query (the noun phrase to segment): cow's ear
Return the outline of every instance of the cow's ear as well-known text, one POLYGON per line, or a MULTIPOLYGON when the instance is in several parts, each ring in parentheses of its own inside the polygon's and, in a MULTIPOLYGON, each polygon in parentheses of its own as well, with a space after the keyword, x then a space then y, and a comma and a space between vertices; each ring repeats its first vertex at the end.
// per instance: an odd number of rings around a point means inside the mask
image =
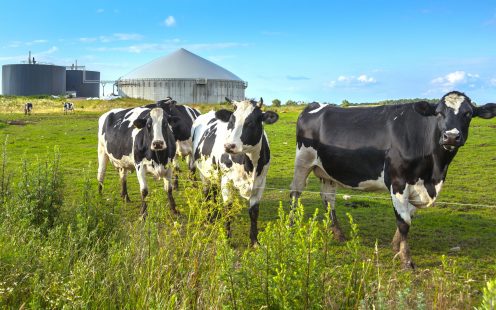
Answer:
POLYGON ((278 114, 272 111, 267 111, 263 113, 263 122, 266 124, 271 124, 275 123, 278 119, 279 118, 278 114))
POLYGON ((223 109, 215 112, 215 117, 221 121, 226 122, 228 122, 233 112, 228 110, 223 109))
POLYGON ((434 116, 436 113, 436 105, 425 101, 421 101, 419 102, 415 102, 413 107, 416 112, 424 116, 434 116))
POLYGON ((496 116, 496 104, 494 103, 488 103, 484 105, 474 108, 473 115, 474 117, 478 117, 486 119, 488 119, 492 118, 496 116))
POLYGON ((257 105, 257 107, 261 108, 263 105, 263 98, 261 97, 259 101, 258 101, 256 105, 257 105))
POLYGON ((133 125, 137 128, 140 129, 146 126, 146 119, 137 119, 133 121, 133 125))
POLYGON ((155 106, 163 109, 170 108, 174 106, 175 106, 176 102, 170 97, 166 97, 165 99, 157 101, 155 104, 157 105, 155 106))

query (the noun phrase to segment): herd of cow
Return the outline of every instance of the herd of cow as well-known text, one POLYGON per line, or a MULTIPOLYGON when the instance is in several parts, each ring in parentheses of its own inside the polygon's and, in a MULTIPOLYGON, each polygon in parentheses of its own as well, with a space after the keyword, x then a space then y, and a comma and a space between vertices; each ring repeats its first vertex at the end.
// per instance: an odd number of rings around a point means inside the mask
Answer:
MULTIPOLYGON (((67 114, 69 112, 74 112, 74 104, 70 102, 64 102, 63 106, 63 110, 64 114, 67 114)), ((33 104, 30 102, 28 102, 24 104, 24 114, 27 115, 31 115, 31 113, 33 109, 33 104)))
MULTIPOLYGON (((311 171, 321 180, 321 200, 331 216, 334 238, 344 240, 335 211, 336 187, 342 187, 366 190, 385 190, 390 192, 397 224, 397 229, 392 244, 404 267, 414 268, 406 239, 415 209, 432 205, 440 192, 450 164, 459 149, 467 140, 470 121, 473 117, 490 118, 496 116, 496 104, 491 103, 481 106, 475 106, 465 94, 455 91, 447 93, 436 105, 424 101, 400 105, 357 108, 343 108, 315 103, 310 103, 298 117, 296 132, 297 141, 294 174, 290 194, 293 208, 304 188, 311 171)), ((123 199, 129 200, 126 182, 128 172, 136 170, 141 194, 141 213, 146 218, 148 189, 145 177, 147 172, 163 180, 171 211, 177 213, 173 192, 173 169, 177 156, 188 156, 190 170, 198 169, 206 191, 213 185, 211 180, 220 177, 222 199, 227 206, 231 203, 233 187, 249 202, 251 244, 257 243, 259 205, 264 189, 270 162, 270 147, 262 124, 274 124, 278 119, 278 114, 271 111, 262 112, 263 100, 230 101, 234 110, 211 111, 202 115, 196 110, 168 98, 154 104, 128 109, 114 109, 102 115, 99 120, 98 145, 98 172, 99 190, 102 190, 107 161, 111 162, 119 171, 123 199)), ((227 234, 231 235, 229 219, 225 219, 227 234)))

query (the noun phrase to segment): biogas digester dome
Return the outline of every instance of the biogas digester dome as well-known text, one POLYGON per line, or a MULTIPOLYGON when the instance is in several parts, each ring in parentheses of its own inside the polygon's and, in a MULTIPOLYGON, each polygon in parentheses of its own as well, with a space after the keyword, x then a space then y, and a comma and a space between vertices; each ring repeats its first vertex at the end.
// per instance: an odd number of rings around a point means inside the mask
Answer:
POLYGON ((247 83, 229 71, 184 49, 180 49, 170 55, 159 58, 134 70, 117 81, 119 95, 123 96, 153 100, 160 100, 169 96, 179 103, 217 103, 225 101, 225 97, 235 100, 244 100, 247 83))

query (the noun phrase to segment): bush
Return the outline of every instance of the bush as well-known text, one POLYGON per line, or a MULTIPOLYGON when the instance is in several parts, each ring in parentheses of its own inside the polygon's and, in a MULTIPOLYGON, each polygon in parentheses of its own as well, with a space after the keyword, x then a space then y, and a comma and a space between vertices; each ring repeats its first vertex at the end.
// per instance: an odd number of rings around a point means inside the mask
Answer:
POLYGON ((484 310, 488 309, 492 310, 496 308, 496 277, 495 279, 488 281, 485 288, 484 289, 483 294, 483 298, 481 306, 482 307, 476 308, 480 310, 484 310))
MULTIPOLYGON (((21 176, 10 178, 4 151, 1 179, 15 180, 13 186, 3 190, 4 201, 0 208, 0 308, 136 308, 185 309, 195 308, 258 309, 303 309, 318 308, 387 309, 466 308, 473 305, 472 295, 475 289, 468 274, 458 267, 455 260, 441 257, 441 266, 415 273, 399 271, 400 261, 381 261, 377 243, 374 249, 362 245, 357 225, 349 214, 349 241, 342 245, 333 240, 329 214, 317 211, 306 215, 300 203, 294 211, 288 212, 280 204, 277 218, 259 232, 259 245, 253 248, 235 248, 226 237, 223 219, 235 217, 246 208, 236 199, 232 209, 226 211, 221 203, 207 200, 194 182, 186 180, 180 197, 182 216, 175 216, 164 206, 165 194, 161 188, 152 190, 148 204, 149 215, 145 223, 138 218, 138 209, 131 204, 121 203, 117 192, 99 196, 92 166, 82 172, 85 177, 76 201, 65 201, 62 194, 64 189, 59 167, 60 157, 56 151, 45 159, 23 164, 18 172, 21 176), (211 215, 223 211, 222 218, 215 220, 211 215)), ((487 283, 481 307, 491 309, 495 299, 495 280, 487 283)))
POLYGON ((272 100, 272 106, 275 107, 280 107, 281 105, 281 101, 279 99, 276 99, 272 100))

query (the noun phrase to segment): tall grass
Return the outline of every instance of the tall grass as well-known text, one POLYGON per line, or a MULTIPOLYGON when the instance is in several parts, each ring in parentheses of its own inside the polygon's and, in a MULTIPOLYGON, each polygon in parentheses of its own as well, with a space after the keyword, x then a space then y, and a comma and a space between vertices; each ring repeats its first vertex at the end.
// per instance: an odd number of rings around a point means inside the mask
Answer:
POLYGON ((70 200, 64 198, 64 182, 60 168, 60 157, 57 150, 42 159, 24 162, 20 167, 10 167, 5 150, 2 155, 0 181, 0 303, 0 308, 121 308, 200 309, 210 308, 243 309, 261 308, 280 309, 352 308, 357 309, 428 309, 466 308, 474 306, 491 309, 495 300, 495 280, 488 282, 483 294, 479 294, 469 275, 458 268, 455 260, 444 257, 440 266, 415 272, 400 271, 400 262, 381 261, 378 247, 371 249, 362 245, 358 226, 350 215, 351 236, 344 245, 333 241, 330 216, 317 210, 308 217, 301 203, 292 215, 280 205, 277 219, 269 223, 259 235, 259 244, 252 248, 234 248, 225 236, 224 219, 234 217, 243 210, 242 203, 236 202, 231 210, 226 210, 218 203, 206 199, 194 183, 187 184, 181 194, 181 216, 174 216, 164 204, 166 200, 162 191, 156 190, 150 194, 148 220, 140 221, 135 205, 122 203, 117 195, 98 196, 92 167, 83 170, 84 180, 77 198, 70 200), (220 210, 224 213, 219 219, 211 216, 220 210))

